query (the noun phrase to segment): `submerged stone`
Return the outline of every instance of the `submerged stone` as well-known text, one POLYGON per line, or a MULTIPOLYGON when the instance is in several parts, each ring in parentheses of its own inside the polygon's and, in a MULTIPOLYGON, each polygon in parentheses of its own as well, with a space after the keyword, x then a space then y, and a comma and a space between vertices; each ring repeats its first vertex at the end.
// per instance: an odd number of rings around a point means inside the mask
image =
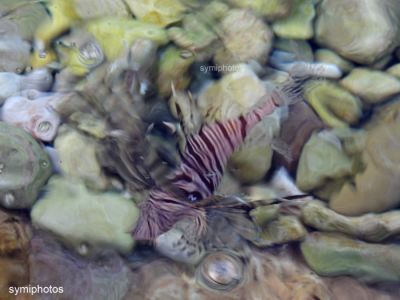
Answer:
POLYGON ((333 50, 338 54, 357 63, 366 64, 373 63, 392 51, 400 43, 399 34, 400 11, 396 1, 392 0, 385 1, 375 0, 366 0, 362 1, 356 0, 323 0, 318 9, 319 14, 315 24, 316 38, 318 43, 327 47, 333 50))
POLYGON ((296 185, 302 190, 309 191, 321 186, 329 179, 340 178, 352 174, 352 160, 342 151, 339 139, 333 134, 333 133, 324 131, 320 133, 314 133, 304 147, 300 158, 296 176, 296 185))
POLYGON ((56 139, 54 144, 60 160, 60 165, 62 173, 68 176, 82 179, 88 187, 98 190, 103 190, 107 187, 108 182, 102 171, 99 161, 97 159, 97 150, 99 147, 95 140, 74 130, 62 127, 56 139))
POLYGON ((176 22, 180 21, 183 16, 185 10, 185 6, 178 0, 150 0, 146 1, 136 0, 126 0, 125 2, 136 17, 140 20, 148 23, 152 23, 163 27, 176 22))
POLYGON ((377 125, 368 131, 366 141, 362 155, 362 162, 365 166, 355 176, 352 183, 346 183, 338 193, 334 194, 330 200, 330 207, 334 210, 342 214, 349 215, 360 215, 370 212, 382 212, 392 208, 397 207, 400 203, 400 187, 398 183, 400 176, 400 141, 400 123, 396 121, 386 123, 377 125))
POLYGON ((7 208, 19 209, 22 208, 30 208, 36 200, 41 189, 51 174, 52 170, 50 159, 43 147, 36 142, 29 134, 22 129, 0 122, 0 204, 7 208))
POLYGON ((177 47, 173 46, 169 46, 162 55, 158 63, 159 67, 158 70, 157 81, 157 85, 159 93, 164 96, 169 96, 172 92, 172 84, 177 90, 186 89, 189 85, 191 80, 191 76, 188 71, 190 67, 194 61, 194 57, 184 58, 181 55, 181 51, 177 47))
POLYGON ((396 245, 371 244, 351 239, 339 234, 334 234, 315 232, 308 235, 304 242, 301 245, 301 251, 308 265, 318 274, 324 276, 335 276, 348 275, 370 283, 385 282, 400 282, 400 246, 396 245))
POLYGON ((327 81, 311 81, 313 82, 308 82, 305 88, 305 97, 323 121, 331 127, 347 127, 348 125, 352 125, 358 122, 362 114, 362 104, 359 99, 335 83, 327 81))
POLYGON ((254 10, 258 14, 263 16, 270 20, 280 19, 288 16, 291 10, 292 6, 292 0, 228 0, 229 3, 236 7, 243 8, 248 8, 254 10))
POLYGON ((284 244, 291 242, 299 241, 303 240, 307 233, 307 231, 298 218, 294 216, 280 216, 275 220, 271 221, 262 227, 262 231, 260 235, 260 239, 254 242, 257 246, 262 247, 275 245, 284 244))
POLYGON ((351 73, 340 82, 344 87, 354 94, 362 98, 366 103, 373 104, 377 104, 382 102, 395 95, 400 93, 400 80, 393 76, 383 72, 379 71, 372 70, 365 68, 354 68, 351 73))
POLYGON ((308 39, 312 38, 314 34, 313 25, 312 23, 315 16, 315 8, 314 6, 315 0, 295 0, 294 5, 292 9, 290 14, 286 18, 275 21, 272 28, 275 34, 282 38, 297 39, 308 39))
POLYGON ((400 216, 400 210, 395 210, 380 214, 367 214, 357 217, 349 217, 341 215, 326 207, 324 203, 317 201, 310 201, 301 208, 301 217, 303 222, 307 225, 324 232, 337 232, 345 234, 352 237, 372 242, 380 242, 392 237, 396 238, 400 233, 400 225, 397 221, 400 216))
POLYGON ((125 254, 129 253, 134 245, 134 241, 130 233, 131 229, 135 226, 139 213, 137 208, 133 201, 115 193, 95 193, 88 190, 83 183, 76 179, 70 178, 53 177, 48 184, 48 191, 44 197, 33 208, 31 212, 32 221, 35 226, 51 232, 61 239, 63 243, 71 247, 81 255, 92 255, 103 249, 113 249, 125 254))
POLYGON ((214 60, 218 65, 231 65, 250 62, 249 61, 254 60, 264 64, 272 45, 273 35, 267 24, 260 18, 256 16, 250 11, 243 9, 234 9, 229 11, 227 15, 222 20, 220 24, 220 29, 223 36, 223 47, 219 47, 215 53, 214 60))
POLYGON ((389 74, 399 79, 400 81, 400 63, 399 63, 397 64, 396 64, 392 66, 388 69, 385 71, 389 74))
POLYGON ((86 29, 92 34, 93 34, 103 50, 107 58, 111 60, 116 58, 122 55, 123 51, 130 47, 135 40, 142 39, 148 39, 160 45, 167 44, 169 40, 166 30, 156 25, 128 18, 105 17, 103 18, 96 19, 89 21, 86 25, 86 29))

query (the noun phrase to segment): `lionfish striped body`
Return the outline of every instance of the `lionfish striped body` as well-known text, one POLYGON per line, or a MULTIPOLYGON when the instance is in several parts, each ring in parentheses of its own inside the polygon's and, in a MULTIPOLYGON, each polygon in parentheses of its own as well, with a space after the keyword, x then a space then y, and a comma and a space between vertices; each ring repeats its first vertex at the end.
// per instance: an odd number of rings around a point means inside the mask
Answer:
POLYGON ((199 133, 188 138, 185 150, 182 154, 182 163, 169 179, 166 187, 156 187, 149 193, 149 198, 140 204, 140 217, 133 234, 136 240, 153 240, 159 235, 170 229, 175 223, 185 217, 190 217, 196 222, 199 233, 203 231, 205 227, 206 214, 203 208, 196 207, 195 203, 212 195, 220 183, 224 172, 225 166, 230 156, 244 140, 252 128, 265 116, 272 113, 278 105, 280 95, 276 91, 263 102, 262 106, 255 108, 247 114, 222 122, 217 122, 201 127, 199 133))

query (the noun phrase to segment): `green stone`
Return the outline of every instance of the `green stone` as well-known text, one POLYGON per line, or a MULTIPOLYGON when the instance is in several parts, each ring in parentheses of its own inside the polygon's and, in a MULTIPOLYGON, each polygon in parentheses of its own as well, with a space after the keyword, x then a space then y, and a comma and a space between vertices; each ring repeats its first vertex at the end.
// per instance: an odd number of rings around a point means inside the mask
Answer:
POLYGON ((341 56, 355 62, 362 64, 372 64, 391 52, 399 45, 400 41, 399 35, 400 29, 399 24, 400 8, 394 1, 360 0, 322 0, 318 8, 318 16, 315 23, 315 29, 316 41, 320 44, 332 50, 341 56))
POLYGON ((313 24, 313 20, 316 14, 314 4, 315 0, 294 0, 294 6, 289 16, 286 17, 286 18, 275 21, 273 25, 273 30, 276 35, 283 38, 294 39, 310 39, 314 36, 313 24))
POLYGON ((342 151, 340 141, 330 132, 326 131, 319 133, 314 133, 303 149, 300 158, 296 176, 296 184, 301 190, 308 191, 312 190, 321 186, 326 182, 326 180, 339 178, 352 174, 352 159, 350 158, 342 151))
POLYGON ((346 127, 357 123, 362 115, 362 104, 360 100, 342 87, 333 82, 325 81, 312 81, 307 83, 305 90, 305 97, 306 99, 324 122, 331 127, 346 127))
POLYGON ((373 104, 377 104, 382 102, 400 93, 400 80, 393 76, 384 72, 369 69, 365 68, 356 68, 346 77, 339 83, 344 87, 354 94, 362 98, 366 103, 373 104))
POLYGON ((50 159, 43 147, 30 135, 22 129, 16 127, 0 121, 0 204, 5 207, 15 209, 30 208, 36 200, 41 189, 53 171, 50 159))
POLYGON ((400 282, 400 246, 387 244, 388 245, 367 243, 351 239, 342 235, 315 232, 308 235, 306 239, 301 244, 301 251, 308 265, 318 274, 324 276, 352 276, 356 278, 370 283, 387 282, 400 282))
POLYGON ((31 212, 32 221, 35 226, 53 233, 65 244, 71 247, 82 255, 90 255, 105 249, 114 249, 124 254, 130 253, 134 245, 134 241, 130 233, 134 227, 138 218, 139 212, 133 201, 115 193, 96 193, 89 191, 81 181, 71 178, 64 178, 56 176, 49 181, 48 187, 48 191, 43 198, 35 204, 31 212))
POLYGON ((251 9, 258 14, 265 17, 269 20, 281 19, 288 16, 291 10, 292 6, 292 0, 228 0, 229 3, 236 7, 241 8, 247 8, 251 9))

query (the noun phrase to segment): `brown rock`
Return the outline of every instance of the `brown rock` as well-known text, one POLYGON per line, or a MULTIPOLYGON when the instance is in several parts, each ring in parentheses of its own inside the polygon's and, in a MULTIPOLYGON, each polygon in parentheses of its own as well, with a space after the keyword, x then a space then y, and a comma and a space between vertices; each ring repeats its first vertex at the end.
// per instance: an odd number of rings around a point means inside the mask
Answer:
POLYGON ((278 165, 282 165, 287 168, 289 172, 294 173, 296 170, 298 161, 303 147, 310 137, 313 132, 324 128, 325 126, 322 122, 310 107, 309 105, 303 102, 299 102, 289 107, 289 114, 287 120, 283 122, 281 129, 279 138, 285 143, 289 145, 289 150, 291 154, 291 160, 283 155, 275 152, 274 163, 278 165))

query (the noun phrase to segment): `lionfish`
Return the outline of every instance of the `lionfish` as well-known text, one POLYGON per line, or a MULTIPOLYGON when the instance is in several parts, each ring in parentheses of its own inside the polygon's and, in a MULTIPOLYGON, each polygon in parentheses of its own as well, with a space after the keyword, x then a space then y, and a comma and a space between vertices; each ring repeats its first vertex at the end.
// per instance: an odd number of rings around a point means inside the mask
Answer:
POLYGON ((295 89, 291 83, 280 89, 275 89, 261 101, 262 105, 255 108, 248 113, 229 120, 203 125, 197 134, 187 137, 185 150, 181 154, 181 163, 171 175, 163 186, 156 186, 150 192, 147 199, 140 203, 140 216, 133 233, 135 240, 153 241, 156 237, 170 229, 176 222, 188 216, 196 225, 196 232, 201 235, 206 228, 206 205, 198 205, 211 197, 221 181, 227 161, 231 155, 243 142, 253 127, 257 124, 266 116, 270 114, 279 106, 286 103, 287 98, 292 99, 295 89))
MULTIPOLYGON (((307 78, 314 77, 331 77, 331 67, 324 64, 298 62, 291 65, 288 79, 278 87, 271 87, 270 91, 259 103, 263 104, 255 108, 248 113, 226 121, 207 124, 203 124, 198 132, 187 137, 185 149, 180 153, 181 161, 162 185, 156 185, 151 179, 150 191, 146 200, 139 204, 140 210, 139 220, 131 233, 137 241, 154 241, 158 236, 172 228, 179 220, 189 217, 195 225, 198 236, 203 236, 207 227, 207 210, 215 208, 226 208, 224 204, 216 205, 213 195, 221 181, 227 161, 234 151, 241 145, 252 128, 256 125, 266 116, 272 113, 278 107, 291 104, 302 100, 302 85, 307 78)), ((243 208, 243 203, 229 203, 230 207, 243 208)), ((141 163, 123 167, 138 169, 141 163)), ((149 174, 146 170, 139 169, 136 173, 149 174)), ((247 202, 245 209, 249 210, 254 205, 247 202)), ((295 199, 296 197, 287 198, 287 200, 295 199)), ((306 195, 297 195, 301 198, 306 195)), ((148 179, 152 176, 144 176, 148 179)))

